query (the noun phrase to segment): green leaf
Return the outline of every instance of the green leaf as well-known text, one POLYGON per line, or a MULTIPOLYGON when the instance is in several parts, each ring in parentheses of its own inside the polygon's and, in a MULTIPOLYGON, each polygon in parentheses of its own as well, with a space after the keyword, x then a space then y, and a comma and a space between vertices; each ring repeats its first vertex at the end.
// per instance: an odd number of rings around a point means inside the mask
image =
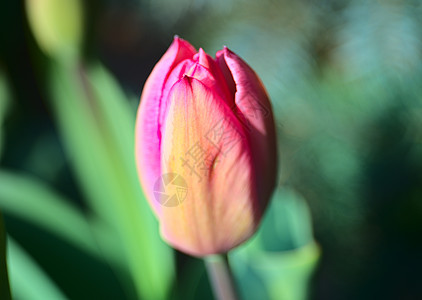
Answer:
POLYGON ((7 270, 6 255, 6 232, 4 226, 2 215, 0 213, 0 298, 3 299, 8 300, 6 299, 11 299, 10 292, 8 274, 7 270))
POLYGON ((126 266, 131 273, 140 297, 150 299, 162 299, 166 297, 174 275, 172 250, 159 238, 157 223, 141 191, 136 172, 134 157, 134 135, 135 113, 112 77, 100 65, 76 68, 54 64, 51 75, 51 88, 54 111, 66 146, 67 152, 82 187, 92 208, 102 221, 116 229, 118 233, 115 243, 121 243, 126 251, 122 255, 127 258, 126 266))
POLYGON ((67 299, 66 297, 37 264, 14 240, 9 237, 8 240, 8 261, 11 287, 14 298, 24 300, 56 300, 67 299))
POLYGON ((0 207, 4 212, 18 217, 35 224, 48 231, 53 233, 87 252, 96 256, 100 256, 96 245, 88 223, 82 213, 72 206, 69 201, 63 198, 40 181, 30 177, 0 170, 0 207))
POLYGON ((3 120, 6 114, 7 109, 10 95, 9 94, 9 90, 6 79, 0 69, 0 157, 2 153, 3 143, 2 130, 3 120))
POLYGON ((94 286, 84 294, 94 295, 105 294, 116 291, 114 296, 122 293, 121 284, 128 282, 121 278, 119 283, 116 279, 116 274, 127 277, 127 271, 122 271, 124 263, 121 245, 116 240, 112 230, 97 218, 85 216, 66 199, 58 194, 45 184, 34 178, 0 170, 0 208, 10 217, 23 221, 29 228, 23 229, 26 235, 22 236, 21 226, 15 226, 17 222, 10 222, 10 232, 30 250, 44 269, 54 273, 54 278, 60 283, 60 287, 74 297, 79 297, 82 292, 74 291, 75 286, 86 286, 90 283, 100 280, 107 284, 107 288, 94 286), (87 267, 88 269, 84 274, 67 283, 65 278, 73 278, 80 268, 87 267), (69 263, 66 274, 62 272, 61 268, 69 263), (115 268, 114 274, 110 269, 110 265, 115 268), (94 274, 100 272, 93 278, 88 274, 94 274), (61 252, 59 256, 54 255, 57 251, 61 252), (45 259, 45 255, 50 255, 49 259, 45 259), (44 251, 42 247, 48 247, 44 251), (32 239, 36 234, 37 238, 32 239), (70 294, 69 289, 74 293, 70 294), (62 261, 63 257, 67 259, 62 261))
POLYGON ((28 20, 35 39, 38 43, 41 49, 47 54, 57 59, 64 60, 73 60, 79 55, 83 36, 83 2, 79 0, 70 0, 61 2, 53 0, 42 0, 40 1, 25 1, 28 20))
POLYGON ((244 246, 231 252, 230 258, 240 285, 242 294, 244 299, 256 299, 260 298, 271 299, 304 300, 307 296, 309 280, 317 264, 320 254, 319 246, 313 240, 310 213, 306 203, 298 194, 286 188, 276 190, 261 227, 256 235, 244 246))
POLYGON ((313 241, 311 218, 309 209, 305 201, 295 192, 287 188, 278 188, 275 192, 264 219, 261 228, 258 233, 259 244, 259 248, 268 251, 283 251, 296 249, 307 245, 313 241))

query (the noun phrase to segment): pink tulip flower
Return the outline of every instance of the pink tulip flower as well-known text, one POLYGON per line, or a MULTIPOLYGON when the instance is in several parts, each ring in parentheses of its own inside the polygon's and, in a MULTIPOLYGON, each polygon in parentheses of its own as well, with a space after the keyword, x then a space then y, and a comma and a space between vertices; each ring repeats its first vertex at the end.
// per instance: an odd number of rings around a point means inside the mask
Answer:
POLYGON ((271 106, 266 91, 256 73, 240 58, 226 47, 216 53, 216 58, 212 58, 201 49, 197 52, 191 44, 176 36, 171 46, 154 68, 144 87, 137 116, 136 131, 136 158, 139 177, 146 196, 159 221, 162 237, 175 248, 192 255, 201 256, 226 252, 245 241, 256 231, 275 185, 277 166, 275 128, 271 106))

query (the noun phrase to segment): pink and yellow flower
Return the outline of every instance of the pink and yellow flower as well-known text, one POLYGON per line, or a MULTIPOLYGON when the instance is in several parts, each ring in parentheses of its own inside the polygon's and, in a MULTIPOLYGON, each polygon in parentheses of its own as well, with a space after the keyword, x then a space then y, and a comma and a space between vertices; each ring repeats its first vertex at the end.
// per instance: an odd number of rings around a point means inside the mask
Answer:
POLYGON ((256 230, 274 188, 277 167, 275 129, 271 106, 266 92, 256 73, 241 59, 226 47, 216 53, 216 59, 212 58, 201 49, 197 52, 187 41, 175 37, 173 43, 152 71, 144 87, 138 112, 136 128, 136 155, 139 177, 146 196, 159 220, 162 237, 175 248, 192 255, 201 256, 226 252, 248 239, 256 230), (174 195, 170 195, 170 186, 175 186, 174 195))

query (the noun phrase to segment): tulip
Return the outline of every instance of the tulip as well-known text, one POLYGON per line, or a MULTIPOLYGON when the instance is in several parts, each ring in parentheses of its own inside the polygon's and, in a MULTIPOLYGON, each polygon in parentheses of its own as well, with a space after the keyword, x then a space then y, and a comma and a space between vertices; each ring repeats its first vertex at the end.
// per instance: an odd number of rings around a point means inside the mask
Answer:
POLYGON ((216 53, 216 59, 212 58, 201 49, 197 52, 188 42, 176 36, 171 46, 154 68, 144 87, 137 116, 136 131, 136 158, 139 177, 146 196, 159 220, 161 235, 174 248, 195 256, 225 253, 245 241, 256 231, 275 185, 276 165, 275 127, 270 103, 266 91, 257 75, 244 61, 226 47, 216 53))

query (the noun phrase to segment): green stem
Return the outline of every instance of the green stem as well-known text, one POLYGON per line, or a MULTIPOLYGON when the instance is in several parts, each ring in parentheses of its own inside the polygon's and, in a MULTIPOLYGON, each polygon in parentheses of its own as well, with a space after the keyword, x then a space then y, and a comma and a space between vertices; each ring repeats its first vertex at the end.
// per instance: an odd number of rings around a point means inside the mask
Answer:
POLYGON ((214 293, 215 297, 220 300, 237 300, 238 298, 234 281, 233 275, 231 269, 229 265, 227 254, 219 254, 205 257, 205 261, 206 267, 211 283, 214 293))

